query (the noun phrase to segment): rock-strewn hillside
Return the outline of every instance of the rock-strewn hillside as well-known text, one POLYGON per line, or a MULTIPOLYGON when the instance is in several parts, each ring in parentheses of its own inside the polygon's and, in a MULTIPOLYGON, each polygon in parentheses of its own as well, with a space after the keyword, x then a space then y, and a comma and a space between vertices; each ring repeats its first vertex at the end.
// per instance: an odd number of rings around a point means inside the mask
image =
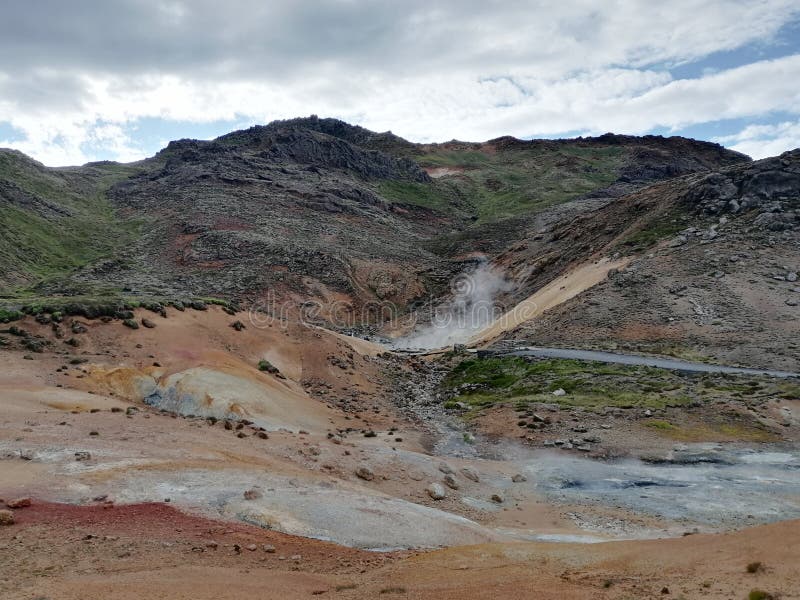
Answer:
POLYGON ((800 362, 800 283, 800 150, 705 175, 692 175, 655 185, 555 228, 539 245, 517 250, 506 257, 507 264, 526 265, 534 260, 558 262, 565 269, 571 260, 592 250, 637 255, 624 271, 515 332, 515 339, 580 346, 619 347, 715 358, 726 362, 797 369, 800 362))
MULTIPOLYGON (((569 140, 522 141, 507 137, 483 143, 412 144, 390 133, 375 133, 337 121, 314 117, 274 123, 228 134, 212 141, 179 140, 149 159, 133 165, 102 163, 71 169, 47 169, 16 154, 6 153, 0 176, 0 215, 9 232, 2 245, 0 286, 7 297, 78 295, 153 297, 215 296, 251 303, 269 293, 297 304, 313 298, 330 307, 340 300, 357 306, 371 302, 392 302, 404 310, 447 292, 447 281, 478 253, 501 257, 531 240, 531 253, 552 236, 539 233, 660 180, 689 173, 704 173, 749 159, 716 145, 679 138, 614 136, 569 140)), ((553 270, 532 266, 546 279, 553 270)), ((575 260, 584 247, 566 257, 575 260)))

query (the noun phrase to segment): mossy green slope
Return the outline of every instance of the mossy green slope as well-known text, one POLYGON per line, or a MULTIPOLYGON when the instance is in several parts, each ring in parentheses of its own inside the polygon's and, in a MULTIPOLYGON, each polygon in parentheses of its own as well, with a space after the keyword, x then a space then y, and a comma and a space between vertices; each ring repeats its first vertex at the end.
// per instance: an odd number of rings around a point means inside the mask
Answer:
POLYGON ((67 274, 102 257, 114 254, 130 237, 134 226, 119 219, 106 197, 106 192, 110 186, 138 170, 137 166, 112 163, 98 163, 78 168, 48 169, 16 151, 0 150, 0 276, 0 292, 7 297, 22 295, 38 283, 67 274))

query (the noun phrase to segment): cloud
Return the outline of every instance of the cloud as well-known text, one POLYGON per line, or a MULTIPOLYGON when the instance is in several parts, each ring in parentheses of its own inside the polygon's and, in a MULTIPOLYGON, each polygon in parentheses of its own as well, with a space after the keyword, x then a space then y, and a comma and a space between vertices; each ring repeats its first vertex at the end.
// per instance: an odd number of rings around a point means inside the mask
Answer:
POLYGON ((787 121, 772 125, 750 125, 734 135, 720 137, 715 140, 719 143, 727 145, 735 150, 749 155, 754 158, 763 158, 777 155, 788 149, 800 148, 800 120, 795 121, 787 121))
POLYGON ((229 0, 224 9, 210 0, 109 0, 105 2, 41 0, 7 3, 0 26, 0 121, 25 134, 22 140, 4 141, 51 165, 72 164, 101 157, 129 160, 153 151, 136 140, 135 124, 142 119, 207 123, 219 121, 262 122, 312 113, 335 116, 421 141, 560 134, 567 131, 643 133, 657 126, 672 129, 716 119, 765 114, 770 111, 799 112, 797 92, 788 85, 800 75, 798 55, 725 70, 709 70, 694 80, 673 80, 669 68, 751 44, 768 44, 781 28, 800 16, 800 8, 794 0, 678 0, 658 6, 633 0, 561 2, 496 0, 378 2, 349 0, 283 1, 229 0))

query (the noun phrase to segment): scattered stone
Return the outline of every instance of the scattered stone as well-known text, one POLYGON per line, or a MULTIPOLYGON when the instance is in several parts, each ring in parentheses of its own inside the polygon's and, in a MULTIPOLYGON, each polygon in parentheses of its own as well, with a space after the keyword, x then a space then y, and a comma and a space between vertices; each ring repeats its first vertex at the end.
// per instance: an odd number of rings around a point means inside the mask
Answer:
POLYGON ((512 482, 517 483, 523 482, 527 481, 527 479, 524 475, 520 474, 516 474, 511 477, 512 482))
POLYGON ((134 320, 130 318, 123 320, 123 324, 128 327, 135 330, 139 328, 139 324, 134 320))
POLYGON ((83 461, 87 461, 91 460, 91 456, 90 452, 86 451, 78 451, 74 453, 75 459, 75 460, 80 462, 83 461))
POLYGON ((15 521, 14 514, 9 510, 2 509, 0 512, 0 526, 6 526, 13 525, 15 521))
POLYGON ((496 493, 492 494, 491 499, 492 501, 499 504, 504 502, 504 500, 503 496, 499 493, 496 493))
POLYGON ((459 485, 453 474, 446 474, 443 479, 445 484, 450 488, 454 490, 458 490, 460 486, 459 485))
POLYGON ((142 325, 146 328, 154 328, 156 327, 155 323, 150 320, 144 317, 141 321, 142 325))
POLYGON ((250 489, 245 491, 243 495, 246 500, 254 500, 263 497, 263 493, 259 490, 255 488, 250 489))
POLYGON ((460 472, 463 476, 468 479, 474 482, 479 482, 479 476, 476 471, 469 467, 463 467, 460 472))
POLYGON ((794 282, 798 281, 798 274, 795 272, 791 272, 786 275, 786 281, 790 282, 794 282))
POLYGON ((257 545, 255 544, 251 544, 245 547, 249 551, 256 551, 257 549, 257 545))
POLYGON ((454 474, 455 472, 452 467, 445 463, 440 463, 438 467, 439 471, 445 474, 454 474))
POLYGON ((214 549, 216 550, 218 548, 219 544, 215 540, 211 540, 207 542, 206 542, 205 546, 208 548, 214 549))
POLYGON ((560 397, 566 395, 566 391, 562 388, 558 388, 558 389, 552 392, 552 395, 560 397))
POLYGON ((234 328, 237 331, 241 331, 245 329, 246 328, 244 324, 241 321, 237 320, 230 324, 230 327, 234 328))
POLYGON ((8 508, 17 509, 23 508, 31 506, 32 502, 30 497, 22 497, 7 501, 6 504, 8 508))
POLYGON ((262 549, 264 552, 272 554, 276 552, 276 547, 270 544, 262 544, 262 549))
POLYGON ((446 496, 446 492, 444 488, 441 484, 437 483, 431 483, 426 489, 427 494, 434 500, 443 500, 446 496))
POLYGON ((365 466, 362 466, 355 470, 355 475, 361 479, 367 481, 373 481, 375 476, 372 470, 365 466))

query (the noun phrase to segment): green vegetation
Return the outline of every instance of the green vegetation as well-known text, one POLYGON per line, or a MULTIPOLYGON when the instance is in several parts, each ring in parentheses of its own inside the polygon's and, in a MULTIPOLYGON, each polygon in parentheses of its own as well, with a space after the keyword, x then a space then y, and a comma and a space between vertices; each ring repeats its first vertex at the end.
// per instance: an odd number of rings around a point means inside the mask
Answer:
MULTIPOLYGON (((561 359, 530 361, 520 357, 495 357, 483 359, 470 358, 457 364, 443 382, 445 389, 457 391, 445 404, 445 408, 455 408, 459 401, 477 410, 501 402, 511 402, 522 408, 532 403, 546 403, 594 409, 609 407, 629 408, 640 407, 655 409, 684 406, 698 401, 707 402, 735 397, 745 402, 760 403, 767 397, 800 397, 800 385, 794 382, 742 375, 722 374, 700 374, 688 375, 658 368, 561 359), (565 395, 553 395, 559 389, 564 390, 565 395)), ((706 435, 761 441, 774 436, 768 431, 753 425, 730 423, 698 428, 682 428, 666 421, 651 420, 646 425, 676 439, 699 439, 706 435)))
POLYGON ((569 145, 557 146, 545 143, 526 146, 514 145, 494 151, 470 145, 433 148, 429 153, 414 157, 423 167, 451 169, 452 173, 429 184, 390 181, 379 183, 378 190, 384 197, 399 202, 415 204, 435 209, 456 208, 483 223, 534 212, 546 207, 564 202, 586 193, 606 186, 615 181, 625 153, 624 148, 569 145))
POLYGON ((666 421, 660 420, 651 420, 646 423, 646 426, 657 429, 665 431, 671 431, 677 428, 670 423, 666 421))
POLYGON ((643 228, 628 236, 623 242, 624 245, 634 247, 638 249, 644 249, 653 245, 662 240, 674 237, 677 233, 686 228, 686 223, 678 218, 678 214, 674 211, 670 211, 656 216, 651 220, 643 228))
POLYGON ((106 197, 107 190, 115 183, 135 173, 138 168, 114 163, 103 163, 79 169, 47 169, 16 152, 4 151, 0 153, 0 184, 6 191, 0 203, 0 228, 3 232, 0 242, 0 287, 5 297, 24 297, 30 286, 62 276, 101 258, 111 256, 137 235, 139 223, 125 222, 117 217, 106 197))
POLYGON ((504 357, 485 359, 471 359, 461 362, 446 379, 445 386, 464 390, 457 399, 473 407, 489 406, 499 401, 512 401, 520 405, 537 402, 594 408, 609 406, 626 407, 638 406, 656 408, 683 405, 691 401, 679 381, 673 378, 671 373, 660 369, 562 359, 553 359, 531 362, 519 357, 504 357), (566 393, 563 397, 552 394, 562 388, 566 393))
POLYGON ((748 600, 771 600, 776 597, 771 594, 762 590, 755 589, 750 592, 748 596, 748 600))
POLYGON ((0 307, 0 323, 7 323, 18 320, 24 316, 22 312, 15 310, 8 310, 0 307))
POLYGON ((449 203, 448 197, 450 190, 436 182, 429 184, 390 180, 384 180, 377 184, 378 191, 384 197, 396 202, 421 206, 438 210, 447 210, 449 203))
POLYGON ((258 362, 258 369, 263 372, 267 372, 271 374, 275 374, 279 373, 279 369, 270 363, 268 360, 263 359, 258 362))

